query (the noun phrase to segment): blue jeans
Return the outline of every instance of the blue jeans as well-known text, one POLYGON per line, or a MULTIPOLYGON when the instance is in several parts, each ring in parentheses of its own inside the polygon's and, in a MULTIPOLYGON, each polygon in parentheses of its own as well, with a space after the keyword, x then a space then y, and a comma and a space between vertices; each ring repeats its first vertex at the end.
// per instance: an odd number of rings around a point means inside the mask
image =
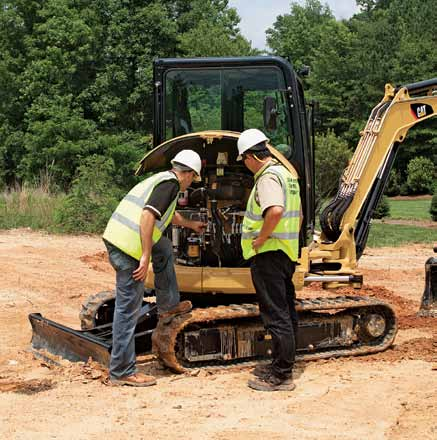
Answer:
MULTIPOLYGON (((132 273, 138 266, 139 262, 109 243, 105 241, 109 256, 109 260, 116 272, 116 297, 113 324, 113 339, 109 371, 111 378, 118 378, 131 375, 136 372, 136 363, 134 334, 144 295, 144 283, 133 279, 132 273)), ((180 299, 174 267, 172 243, 168 238, 163 236, 152 248, 151 256, 153 269, 155 276, 155 292, 158 309, 158 313, 164 313, 178 304, 180 299)))

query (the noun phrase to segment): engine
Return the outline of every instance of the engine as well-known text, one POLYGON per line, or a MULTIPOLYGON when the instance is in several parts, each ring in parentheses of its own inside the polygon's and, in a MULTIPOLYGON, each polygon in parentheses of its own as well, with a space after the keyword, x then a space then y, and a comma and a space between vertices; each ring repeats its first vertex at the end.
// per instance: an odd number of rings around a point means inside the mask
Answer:
POLYGON ((170 226, 167 234, 172 240, 176 264, 192 266, 231 267, 242 267, 247 265, 242 255, 241 244, 242 223, 244 216, 246 204, 254 180, 250 175, 237 173, 218 176, 216 172, 210 172, 204 179, 203 186, 196 188, 190 188, 179 195, 177 211, 187 219, 201 221, 207 225, 203 233, 197 234, 190 229, 174 225, 170 226))

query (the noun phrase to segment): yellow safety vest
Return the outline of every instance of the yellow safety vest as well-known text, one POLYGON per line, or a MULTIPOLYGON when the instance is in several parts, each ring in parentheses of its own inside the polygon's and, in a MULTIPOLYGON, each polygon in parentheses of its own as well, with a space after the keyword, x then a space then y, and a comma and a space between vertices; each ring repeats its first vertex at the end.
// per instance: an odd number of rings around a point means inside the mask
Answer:
MULTIPOLYGON (((142 247, 140 233, 140 220, 143 210, 155 187, 162 182, 169 180, 174 180, 178 181, 176 175, 169 171, 159 173, 144 180, 135 186, 122 200, 112 215, 106 227, 103 238, 130 256, 139 260, 142 254, 142 247)), ((175 211, 177 200, 177 195, 160 220, 156 219, 153 231, 152 240, 154 244, 161 238, 162 234, 171 221, 175 211)))
POLYGON ((282 250, 293 262, 297 261, 298 256, 300 218, 300 195, 297 177, 293 176, 290 171, 280 164, 273 164, 269 163, 254 175, 255 183, 248 200, 245 215, 243 221, 243 226, 241 243, 243 252, 243 256, 246 260, 257 254, 252 246, 252 241, 260 234, 264 221, 263 214, 260 206, 256 200, 256 183, 261 176, 267 174, 273 174, 279 178, 284 194, 284 198, 285 204, 282 216, 271 235, 259 249, 258 254, 269 251, 282 250))

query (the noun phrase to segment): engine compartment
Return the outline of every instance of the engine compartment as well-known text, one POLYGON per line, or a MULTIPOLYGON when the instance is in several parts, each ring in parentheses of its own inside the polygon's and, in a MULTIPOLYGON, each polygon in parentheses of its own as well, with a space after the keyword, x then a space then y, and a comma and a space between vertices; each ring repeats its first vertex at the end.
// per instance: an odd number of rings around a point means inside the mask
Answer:
POLYGON ((253 178, 249 175, 230 170, 226 173, 225 169, 226 165, 221 162, 217 167, 207 166, 200 184, 189 188, 184 193, 180 193, 177 205, 177 211, 187 219, 202 221, 207 225, 203 233, 197 234, 190 229, 174 225, 170 226, 166 234, 172 240, 176 264, 188 266, 231 267, 245 267, 248 263, 242 257, 241 243, 242 223, 245 211, 246 203, 253 185, 253 178))
MULTIPOLYGON (((172 240, 176 266, 188 268, 234 268, 233 276, 236 276, 235 268, 243 268, 249 266, 248 262, 243 259, 241 245, 242 224, 248 199, 254 183, 253 175, 241 161, 237 161, 238 152, 237 147, 239 133, 230 131, 215 130, 189 134, 168 140, 145 155, 141 162, 136 174, 153 173, 171 168, 171 159, 182 149, 192 149, 200 155, 202 161, 201 182, 192 184, 187 191, 178 195, 176 211, 188 219, 202 221, 207 225, 203 233, 197 234, 190 229, 174 225, 170 225, 164 234, 172 240)), ((270 145, 267 146, 274 158, 291 169, 291 165, 283 155, 270 145)), ((208 279, 206 272, 202 272, 202 284, 208 279)), ((233 292, 239 286, 232 285, 233 292)))

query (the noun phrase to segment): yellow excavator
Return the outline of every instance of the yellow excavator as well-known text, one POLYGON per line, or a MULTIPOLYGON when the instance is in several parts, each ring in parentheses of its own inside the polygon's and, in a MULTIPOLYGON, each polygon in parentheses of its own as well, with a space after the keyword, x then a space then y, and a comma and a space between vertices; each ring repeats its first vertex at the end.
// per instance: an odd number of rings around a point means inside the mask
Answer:
MULTIPOLYGON (((136 350, 138 354, 155 352, 164 364, 177 372, 208 365, 223 366, 267 358, 270 353, 270 339, 261 322, 248 266, 243 258, 240 244, 242 223, 247 199, 253 185, 252 175, 236 159, 238 134, 246 128, 261 128, 270 139, 269 148, 274 158, 299 175, 303 216, 300 238, 300 258, 293 280, 298 291, 312 283, 320 283, 326 289, 349 287, 357 291, 353 295, 300 298, 295 301, 300 320, 297 335, 297 359, 311 360, 331 357, 361 355, 382 351, 391 345, 397 332, 397 321, 392 307, 380 300, 359 295, 364 280, 358 268, 358 261, 365 248, 373 213, 382 195, 397 152, 411 127, 437 115, 437 78, 399 87, 386 85, 384 97, 371 113, 352 159, 342 175, 337 195, 328 203, 320 216, 320 232, 316 230, 315 217, 313 126, 312 108, 305 103, 302 82, 288 61, 280 57, 262 56, 237 58, 160 59, 154 61, 154 149, 147 153, 140 163, 137 174, 153 173, 170 168, 170 161, 178 151, 187 148, 195 150, 202 158, 202 181, 179 195, 177 211, 188 218, 205 221, 207 229, 199 235, 180 226, 170 226, 166 234, 172 240, 177 277, 182 299, 191 299, 194 308, 190 313, 176 317, 169 323, 158 322, 153 287, 153 272, 149 272, 145 286, 145 297, 136 329, 136 350)), ((110 356, 114 305, 114 291, 93 294, 83 306, 80 314, 81 330, 71 329, 35 313, 29 316, 33 329, 32 346, 36 349, 45 349, 73 360, 86 360, 90 357, 107 365, 110 356)), ((437 307, 437 259, 427 261, 427 282, 421 308, 423 314, 433 315, 437 307)))

